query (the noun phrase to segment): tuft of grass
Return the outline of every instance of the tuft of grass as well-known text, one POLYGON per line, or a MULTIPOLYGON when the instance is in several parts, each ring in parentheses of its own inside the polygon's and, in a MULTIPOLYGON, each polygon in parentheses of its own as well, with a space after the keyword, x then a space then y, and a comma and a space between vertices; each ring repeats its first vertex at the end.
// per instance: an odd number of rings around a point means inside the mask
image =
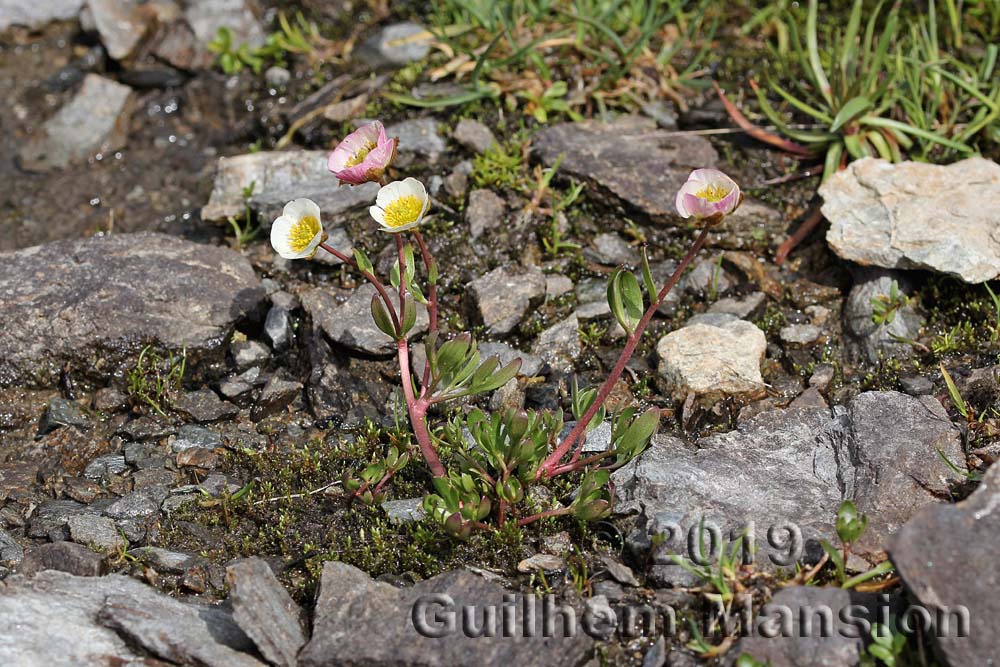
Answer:
POLYGON ((180 389, 186 369, 186 349, 179 354, 171 352, 165 357, 152 350, 152 346, 146 346, 140 353, 135 366, 127 375, 129 396, 138 403, 149 407, 162 416, 166 416, 165 409, 169 404, 172 393, 180 389))

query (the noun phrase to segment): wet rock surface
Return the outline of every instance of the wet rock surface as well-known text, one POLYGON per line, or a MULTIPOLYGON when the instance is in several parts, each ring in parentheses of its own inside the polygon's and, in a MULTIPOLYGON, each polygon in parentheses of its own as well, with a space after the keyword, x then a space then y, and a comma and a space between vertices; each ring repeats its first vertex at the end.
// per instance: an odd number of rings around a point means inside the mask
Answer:
POLYGON ((824 199, 823 215, 832 222, 826 237, 834 251, 843 258, 865 265, 905 269, 928 269, 952 275, 972 284, 990 280, 1000 275, 1000 221, 994 208, 981 206, 981 202, 1000 199, 1000 165, 982 158, 971 158, 946 166, 909 162, 893 165, 873 157, 853 162, 821 187, 820 192, 824 199))
POLYGON ((98 379, 135 360, 144 345, 171 351, 186 350, 190 358, 221 353, 222 345, 235 323, 257 311, 265 294, 247 260, 230 250, 198 244, 159 234, 123 234, 74 242, 58 242, 3 255, 0 269, 1 317, 9 324, 0 331, 0 385, 54 383, 65 366, 98 379))

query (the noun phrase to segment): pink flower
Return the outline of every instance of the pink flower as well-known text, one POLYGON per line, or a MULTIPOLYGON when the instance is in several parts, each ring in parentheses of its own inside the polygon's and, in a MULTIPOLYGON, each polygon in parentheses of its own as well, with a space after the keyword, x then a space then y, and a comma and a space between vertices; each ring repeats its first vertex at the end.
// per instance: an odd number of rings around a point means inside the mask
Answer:
POLYGON ((738 185, 732 179, 722 172, 714 169, 699 169, 692 172, 676 195, 676 208, 683 218, 693 217, 697 219, 708 220, 712 224, 720 222, 724 217, 737 209, 742 201, 742 194, 738 185))
POLYGON ((341 141, 328 158, 328 169, 343 183, 357 185, 372 181, 378 182, 386 169, 395 157, 398 138, 387 138, 382 122, 375 121, 356 130, 341 141))

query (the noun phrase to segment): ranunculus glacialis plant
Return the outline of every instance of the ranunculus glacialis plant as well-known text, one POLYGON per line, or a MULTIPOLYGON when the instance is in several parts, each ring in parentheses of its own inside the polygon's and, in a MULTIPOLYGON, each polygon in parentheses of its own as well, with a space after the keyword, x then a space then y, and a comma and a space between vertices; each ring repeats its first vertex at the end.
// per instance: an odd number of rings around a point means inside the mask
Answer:
POLYGON ((600 387, 579 389, 574 385, 571 400, 575 426, 564 436, 563 411, 504 410, 490 415, 478 409, 463 412, 432 432, 427 419, 434 406, 490 392, 514 380, 520 368, 520 358, 502 366, 498 357, 483 358, 472 335, 462 332, 447 336, 438 328, 438 267, 420 229, 432 202, 423 184, 412 177, 386 184, 386 171, 395 153, 397 140, 387 138, 382 124, 376 121, 352 133, 330 154, 329 168, 342 183, 378 182, 382 185, 369 212, 381 229, 392 234, 396 252, 396 262, 385 285, 362 248, 354 248, 352 256, 327 244, 317 204, 305 198, 289 202, 272 226, 271 243, 280 256, 291 259, 311 258, 320 247, 355 269, 376 288, 370 307, 375 325, 395 342, 402 391, 416 447, 404 441, 387 448, 384 458, 366 466, 344 481, 346 491, 366 503, 382 502, 386 483, 419 451, 433 476, 434 492, 424 497, 423 510, 448 531, 463 538, 474 530, 493 530, 513 521, 520 527, 545 518, 570 514, 585 521, 602 518, 611 511, 610 472, 633 459, 645 450, 660 422, 659 410, 622 409, 611 415, 611 442, 606 451, 581 456, 587 433, 602 423, 607 415, 606 402, 658 308, 706 242, 711 228, 739 207, 742 197, 738 184, 714 168, 695 170, 676 195, 678 215, 700 221, 703 228, 674 272, 662 286, 656 285, 643 249, 640 278, 622 266, 612 273, 607 290, 611 313, 627 333, 621 355, 600 387), (411 369, 410 334, 415 325, 418 304, 427 309, 429 323, 424 345, 427 362, 418 369, 411 369), (554 476, 574 474, 575 491, 562 499, 531 498, 530 490, 554 476), (454 454, 446 466, 439 454, 442 443, 454 454))

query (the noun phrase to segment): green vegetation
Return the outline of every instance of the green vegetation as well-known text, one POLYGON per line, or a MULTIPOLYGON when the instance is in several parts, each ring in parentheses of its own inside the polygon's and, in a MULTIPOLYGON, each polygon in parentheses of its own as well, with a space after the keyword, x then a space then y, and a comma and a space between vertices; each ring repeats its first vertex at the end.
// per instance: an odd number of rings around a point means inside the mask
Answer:
POLYGON ((146 346, 140 353, 134 368, 127 373, 128 393, 138 407, 149 407, 162 416, 166 416, 165 408, 169 406, 172 394, 180 389, 185 372, 187 359, 186 350, 182 350, 179 355, 171 351, 165 358, 152 350, 152 346, 146 346))
POLYGON ((270 34, 263 46, 252 48, 245 43, 235 44, 231 30, 226 27, 220 27, 214 40, 208 44, 208 49, 217 55, 218 63, 223 72, 229 75, 235 74, 247 67, 259 75, 267 64, 282 66, 287 65, 289 54, 311 54, 315 49, 317 44, 324 42, 315 23, 306 20, 302 12, 297 12, 294 21, 290 21, 282 11, 278 13, 278 30, 270 34))

